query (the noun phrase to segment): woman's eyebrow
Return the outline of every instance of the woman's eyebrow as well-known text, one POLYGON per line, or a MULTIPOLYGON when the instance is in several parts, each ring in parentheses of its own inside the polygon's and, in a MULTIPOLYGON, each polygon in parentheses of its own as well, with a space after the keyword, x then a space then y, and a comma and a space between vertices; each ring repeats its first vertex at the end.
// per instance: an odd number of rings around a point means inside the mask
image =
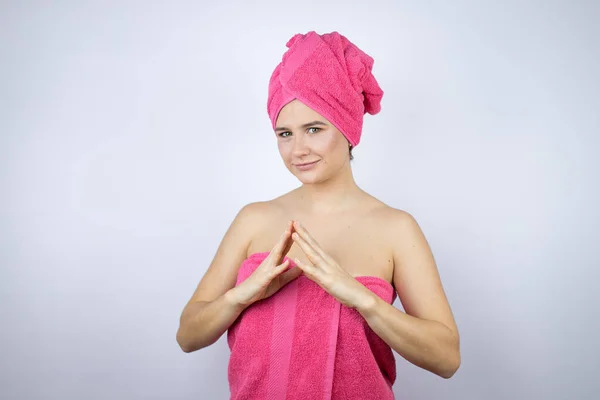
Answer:
MULTIPOLYGON (((327 124, 321 121, 316 120, 302 125, 301 128, 308 128, 308 127, 316 125, 327 126, 327 124)), ((275 130, 276 132, 281 131, 288 131, 291 129, 281 126, 283 127, 277 127, 275 130)))

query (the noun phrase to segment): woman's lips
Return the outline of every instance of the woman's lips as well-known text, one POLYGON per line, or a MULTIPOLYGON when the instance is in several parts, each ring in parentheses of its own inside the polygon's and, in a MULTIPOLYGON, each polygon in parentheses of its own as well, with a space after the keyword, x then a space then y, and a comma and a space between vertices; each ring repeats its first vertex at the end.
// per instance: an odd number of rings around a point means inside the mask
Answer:
POLYGON ((320 160, 319 160, 312 162, 308 163, 298 164, 295 165, 296 168, 303 171, 308 170, 314 167, 320 160))

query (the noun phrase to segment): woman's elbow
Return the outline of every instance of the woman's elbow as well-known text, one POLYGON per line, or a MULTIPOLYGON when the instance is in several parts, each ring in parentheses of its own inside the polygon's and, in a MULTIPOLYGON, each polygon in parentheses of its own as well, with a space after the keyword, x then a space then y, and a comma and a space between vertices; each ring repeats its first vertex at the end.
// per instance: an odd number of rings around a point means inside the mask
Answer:
POLYGON ((197 335, 195 336, 191 335, 191 333, 186 331, 184 327, 180 327, 178 331, 176 336, 176 340, 179 346, 183 352, 187 353, 191 353, 212 345, 219 339, 217 338, 209 338, 202 336, 197 335))
POLYGON ((181 330, 178 330, 176 337, 177 344, 178 344, 181 350, 185 353, 190 353, 196 350, 192 347, 190 342, 184 338, 182 334, 181 335, 181 330))
POLYGON ((461 364, 460 352, 456 351, 447 361, 444 366, 444 367, 436 374, 445 379, 451 379, 458 370, 461 364))
POLYGON ((186 334, 185 336, 184 330, 180 327, 177 332, 176 336, 176 340, 181 350, 185 353, 191 353, 200 349, 205 346, 201 346, 197 343, 194 343, 186 334))
POLYGON ((191 353, 199 349, 197 348, 195 348, 184 342, 182 342, 178 340, 178 343, 181 350, 185 353, 191 353))

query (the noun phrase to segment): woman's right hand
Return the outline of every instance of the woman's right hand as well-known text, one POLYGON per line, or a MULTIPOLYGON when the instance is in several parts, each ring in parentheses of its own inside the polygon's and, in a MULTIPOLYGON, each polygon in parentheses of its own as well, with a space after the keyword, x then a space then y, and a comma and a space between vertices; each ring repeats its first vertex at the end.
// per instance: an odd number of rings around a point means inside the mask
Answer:
POLYGON ((269 297, 275 293, 291 281, 295 279, 302 274, 302 270, 295 266, 286 271, 289 264, 289 259, 284 259, 293 244, 292 235, 294 230, 292 221, 289 221, 285 231, 269 254, 251 275, 239 285, 232 289, 233 293, 234 302, 244 308, 249 306, 255 302, 269 297))

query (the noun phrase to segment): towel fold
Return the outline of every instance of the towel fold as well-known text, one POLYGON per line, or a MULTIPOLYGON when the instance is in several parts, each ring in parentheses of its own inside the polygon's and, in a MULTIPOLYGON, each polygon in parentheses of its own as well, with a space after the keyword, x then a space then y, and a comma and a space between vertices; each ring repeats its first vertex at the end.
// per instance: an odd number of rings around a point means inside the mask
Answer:
MULTIPOLYGON (((341 399, 347 400, 394 399, 392 386, 396 378, 395 360, 391 348, 372 331, 362 316, 355 310, 342 305, 316 284, 304 276, 300 276, 272 296, 256 303, 244 311, 228 331, 228 343, 231 353, 228 371, 231 399, 259 400, 318 400, 341 399)), ((355 278, 391 305, 396 295, 392 286, 381 278, 365 276, 355 278)), ((269 253, 254 253, 240 267, 236 286, 244 281, 260 264, 269 253)))
POLYGON ((283 56, 281 63, 276 67, 270 78, 267 105, 268 112, 274 129, 279 112, 290 101, 297 99, 320 114, 335 126, 348 140, 354 148, 359 144, 362 131, 364 113, 378 114, 383 93, 372 72, 374 60, 345 37, 337 32, 320 35, 312 31, 305 34, 295 34, 286 45, 289 49, 283 56))

